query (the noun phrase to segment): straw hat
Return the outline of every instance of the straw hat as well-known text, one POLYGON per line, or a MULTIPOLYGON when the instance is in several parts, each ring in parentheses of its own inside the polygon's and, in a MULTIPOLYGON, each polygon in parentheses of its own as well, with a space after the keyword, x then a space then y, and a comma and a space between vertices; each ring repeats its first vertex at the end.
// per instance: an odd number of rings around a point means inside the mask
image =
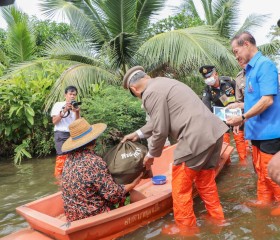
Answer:
POLYGON ((131 68, 130 68, 126 73, 123 78, 123 87, 126 89, 128 89, 128 85, 130 81, 133 76, 134 75, 139 72, 142 71, 144 72, 144 68, 141 66, 135 66, 131 68))
POLYGON ((83 146, 97 138, 104 132, 107 127, 107 125, 103 123, 99 123, 91 125, 83 118, 79 118, 73 122, 69 125, 70 135, 70 137, 66 140, 62 146, 62 152, 68 152, 83 146))

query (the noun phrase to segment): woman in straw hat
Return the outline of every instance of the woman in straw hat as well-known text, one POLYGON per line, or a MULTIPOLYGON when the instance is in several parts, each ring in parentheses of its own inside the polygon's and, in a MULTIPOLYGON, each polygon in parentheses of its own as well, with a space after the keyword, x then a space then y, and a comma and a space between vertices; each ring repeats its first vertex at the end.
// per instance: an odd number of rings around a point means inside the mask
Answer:
POLYGON ((94 150, 95 146, 95 140, 104 132, 108 125, 101 123, 91 125, 83 118, 79 118, 69 125, 70 136, 62 146, 62 151, 69 153, 63 169, 62 178, 62 194, 64 205, 65 214, 68 221, 73 221, 102 213, 114 208, 114 204, 125 201, 126 193, 133 189, 140 181, 141 175, 135 179, 132 183, 124 185, 115 183, 107 168, 106 164, 101 157, 95 154, 94 150))

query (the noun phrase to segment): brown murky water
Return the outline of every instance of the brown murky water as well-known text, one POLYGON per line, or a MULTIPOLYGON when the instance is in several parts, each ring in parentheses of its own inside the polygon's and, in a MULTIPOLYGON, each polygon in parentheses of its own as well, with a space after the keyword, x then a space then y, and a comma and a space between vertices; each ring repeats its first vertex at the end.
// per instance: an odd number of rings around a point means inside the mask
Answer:
MULTIPOLYGON (((256 191, 256 178, 250 159, 248 165, 245 166, 239 165, 235 151, 232 157, 232 164, 224 168, 217 179, 218 188, 221 201, 227 221, 222 227, 218 227, 206 221, 203 216, 206 212, 202 201, 198 198, 195 199, 195 212, 200 229, 200 233, 191 238, 175 237, 167 236, 161 233, 161 229, 166 225, 174 222, 172 213, 162 218, 143 227, 132 233, 120 238, 121 240, 146 239, 160 240, 164 239, 226 239, 230 240, 239 239, 253 239, 257 240, 262 239, 280 239, 280 217, 273 217, 269 215, 270 209, 259 209, 247 207, 244 203, 251 199, 255 199, 256 191)), ((24 162, 20 167, 14 167, 10 162, 0 162, 0 238, 20 229, 27 227, 28 225, 23 218, 16 214, 15 207, 53 193, 58 190, 53 177, 54 162, 54 158, 41 159, 24 162)))

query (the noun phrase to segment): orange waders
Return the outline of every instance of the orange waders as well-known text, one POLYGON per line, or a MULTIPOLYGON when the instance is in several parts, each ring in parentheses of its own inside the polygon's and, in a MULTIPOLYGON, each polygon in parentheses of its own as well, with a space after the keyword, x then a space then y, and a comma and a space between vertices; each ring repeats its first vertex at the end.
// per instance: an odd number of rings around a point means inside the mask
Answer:
MULTIPOLYGON (((228 143, 230 146, 230 133, 228 132, 224 134, 223 137, 223 142, 228 143)), ((226 164, 230 164, 231 161, 230 156, 229 157, 226 162, 226 164)))
POLYGON ((55 177, 57 177, 61 175, 62 173, 63 168, 65 160, 66 160, 67 156, 67 154, 63 155, 57 155, 56 158, 55 170, 54 173, 55 177))
MULTIPOLYGON (((246 163, 246 158, 247 152, 246 148, 248 144, 248 140, 247 142, 244 138, 244 133, 243 131, 239 131, 238 135, 234 134, 233 135, 235 141, 236 147, 237 153, 238 151, 239 159, 240 163, 246 163)), ((229 144, 230 146, 230 133, 225 133, 223 137, 223 141, 229 144)), ((230 156, 227 162, 228 165, 230 162, 230 156)))
POLYGON ((261 152, 259 148, 253 145, 252 147, 253 163, 256 172, 258 177, 257 184, 257 196, 258 204, 255 204, 261 206, 269 204, 273 202, 274 201, 280 204, 280 186, 275 183, 271 179, 268 175, 268 172, 267 167, 269 162, 273 156, 272 154, 268 154, 263 152, 261 152))
POLYGON ((240 163, 246 163, 246 159, 247 151, 248 141, 245 140, 244 135, 244 131, 240 131, 240 129, 238 134, 233 134, 234 139, 235 141, 236 147, 237 153, 238 151, 239 159, 240 163))
POLYGON ((189 168, 183 163, 177 166, 173 166, 172 171, 172 190, 173 204, 174 216, 176 224, 180 227, 189 227, 196 226, 196 218, 193 209, 193 197, 192 193, 193 189, 193 184, 194 182, 200 196, 204 202, 209 215, 213 218, 223 220, 224 216, 221 204, 220 203, 215 180, 215 170, 211 169, 196 171, 189 168))

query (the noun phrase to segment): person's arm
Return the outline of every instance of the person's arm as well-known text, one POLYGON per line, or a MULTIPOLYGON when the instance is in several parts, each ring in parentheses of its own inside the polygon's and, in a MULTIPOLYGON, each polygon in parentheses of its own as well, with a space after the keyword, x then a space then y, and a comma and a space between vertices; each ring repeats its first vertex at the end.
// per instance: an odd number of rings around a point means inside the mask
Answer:
POLYGON ((73 105, 71 109, 75 114, 75 120, 76 120, 80 118, 80 107, 76 108, 74 108, 73 105))
POLYGON ((211 104, 211 101, 210 94, 208 90, 208 86, 203 92, 202 101, 212 113, 213 111, 211 104))
POLYGON ((130 191, 134 188, 135 188, 136 184, 137 186, 141 180, 141 179, 143 175, 143 173, 141 173, 132 183, 124 185, 124 186, 126 193, 130 191))
MULTIPOLYGON (((245 117, 245 121, 246 120, 260 114, 266 110, 267 108, 273 104, 273 96, 271 95, 267 96, 262 96, 260 100, 250 109, 244 114, 242 115, 245 117)), ((242 116, 237 116, 227 120, 226 123, 233 126, 237 126, 242 124, 244 120, 243 120, 242 116)))
POLYGON ((98 167, 98 174, 95 174, 95 178, 93 180, 95 185, 97 186, 99 194, 105 199, 110 202, 115 203, 119 202, 120 201, 124 198, 125 194, 134 188, 140 181, 143 174, 142 172, 132 183, 124 185, 115 183, 107 167, 106 163, 102 160, 95 163, 94 170, 96 171, 98 167))
POLYGON ((73 108, 72 104, 70 103, 66 103, 64 107, 65 108, 58 109, 54 111, 59 111, 59 113, 55 115, 52 116, 52 121, 54 125, 58 124, 61 120, 63 117, 67 117, 68 111, 72 111, 75 112, 75 119, 81 118, 80 117, 80 108, 73 108))
POLYGON ((63 109, 59 112, 59 114, 52 117, 52 121, 54 125, 58 124, 66 113, 68 112, 63 109))
POLYGON ((226 106, 226 108, 230 109, 239 108, 244 109, 244 102, 233 102, 235 103, 231 103, 226 106))

